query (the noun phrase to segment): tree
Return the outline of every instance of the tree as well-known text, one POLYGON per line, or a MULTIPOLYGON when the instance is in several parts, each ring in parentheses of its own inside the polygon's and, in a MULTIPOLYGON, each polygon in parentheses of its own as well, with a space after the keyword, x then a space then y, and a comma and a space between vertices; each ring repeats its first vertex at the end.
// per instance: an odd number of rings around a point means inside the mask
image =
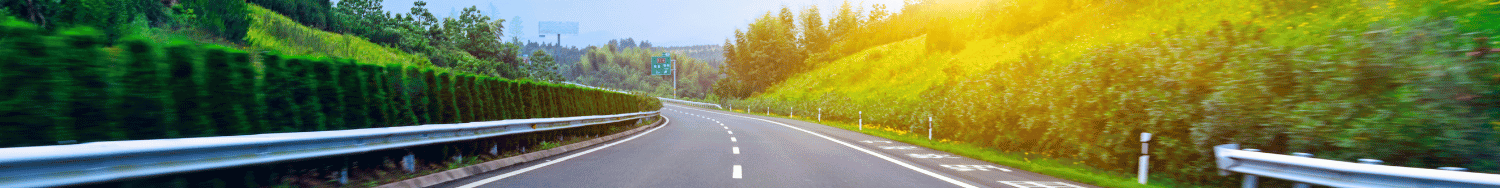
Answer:
POLYGON ((802 38, 799 42, 805 49, 807 54, 812 54, 821 53, 827 50, 830 42, 827 28, 824 26, 822 18, 820 16, 819 10, 815 5, 809 7, 803 11, 801 17, 802 29, 802 38))
POLYGON ((531 78, 538 80, 561 81, 563 80, 560 74, 558 74, 558 65, 554 62, 554 58, 541 50, 536 50, 529 56, 530 64, 526 65, 526 66, 531 78))
POLYGON ((524 35, 524 28, 522 19, 518 16, 514 16, 510 21, 511 35, 513 39, 513 43, 519 42, 519 37, 524 35))
POLYGON ((862 23, 860 19, 861 15, 860 11, 854 10, 851 4, 847 0, 843 2, 834 18, 830 21, 829 32, 830 39, 833 41, 840 41, 845 40, 845 37, 857 30, 862 23))
MULTIPOLYGON (((720 88, 733 89, 738 92, 730 93, 732 97, 746 97, 751 93, 758 92, 795 74, 804 71, 807 66, 804 62, 804 51, 798 47, 795 34, 789 27, 794 25, 781 22, 785 20, 792 20, 785 14, 775 18, 768 12, 760 18, 755 20, 745 32, 736 31, 734 44, 726 45, 725 54, 726 71, 731 81, 739 81, 720 88)), ((787 8, 782 12, 790 12, 787 8)))
MULTIPOLYGON (((249 12, 246 4, 244 0, 183 0, 184 7, 192 9, 201 14, 197 24, 198 28, 233 41, 239 41, 243 39, 249 28, 250 21, 248 16, 249 12)), ((327 2, 322 3, 326 6, 327 2)))

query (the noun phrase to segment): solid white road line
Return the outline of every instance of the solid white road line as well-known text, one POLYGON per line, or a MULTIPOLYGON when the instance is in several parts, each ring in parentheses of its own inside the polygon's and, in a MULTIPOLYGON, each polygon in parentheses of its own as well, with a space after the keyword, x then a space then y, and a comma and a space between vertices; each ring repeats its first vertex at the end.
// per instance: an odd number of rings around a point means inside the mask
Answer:
MULTIPOLYGON (((763 119, 743 116, 716 112, 683 107, 683 108, 724 115, 738 117, 762 121, 787 127, 820 137, 845 146, 888 161, 907 168, 953 184, 961 187, 970 188, 978 188, 977 186, 971 185, 955 179, 932 172, 915 166, 875 152, 842 141, 820 134, 800 128, 777 122, 763 119)), ((674 107, 678 105, 670 105, 674 107)))
POLYGON ((741 165, 734 165, 733 167, 732 178, 737 179, 742 179, 742 169, 741 165))
POLYGON ((740 151, 738 147, 732 147, 733 154, 740 154, 740 151))
POLYGON ((736 138, 735 137, 731 137, 731 141, 733 142, 737 142, 736 138))
POLYGON ((550 165, 564 161, 586 154, 632 140, 645 135, 666 126, 670 123, 670 119, 665 116, 661 116, 664 120, 663 125, 651 129, 628 138, 594 148, 543 163, 507 173, 477 181, 458 187, 461 188, 472 188, 524 173, 550 165))

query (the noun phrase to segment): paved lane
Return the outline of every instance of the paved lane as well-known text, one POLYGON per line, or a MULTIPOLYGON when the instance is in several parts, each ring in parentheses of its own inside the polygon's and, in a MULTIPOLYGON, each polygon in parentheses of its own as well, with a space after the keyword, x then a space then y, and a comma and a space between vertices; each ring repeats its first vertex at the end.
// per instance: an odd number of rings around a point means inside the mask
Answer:
POLYGON ((965 175, 971 171, 960 171, 928 164, 930 159, 915 159, 900 153, 882 151, 881 147, 860 142, 870 138, 846 138, 861 134, 799 121, 750 116, 675 105, 666 105, 661 112, 670 121, 665 125, 624 139, 530 163, 522 164, 441 185, 437 187, 1014 187, 984 176, 965 175))

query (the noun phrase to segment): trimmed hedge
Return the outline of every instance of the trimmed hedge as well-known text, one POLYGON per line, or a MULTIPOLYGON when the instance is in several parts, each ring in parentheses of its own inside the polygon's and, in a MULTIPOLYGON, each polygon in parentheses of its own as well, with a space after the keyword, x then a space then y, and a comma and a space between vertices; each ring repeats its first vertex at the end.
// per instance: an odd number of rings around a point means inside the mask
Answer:
POLYGON ((350 60, 286 56, 273 52, 252 54, 234 49, 178 41, 165 45, 138 38, 123 39, 116 54, 104 50, 101 32, 85 28, 62 30, 53 36, 22 21, 6 20, 0 22, 0 58, 0 86, 0 125, 0 147, 34 146, 97 141, 236 135, 490 121, 508 119, 601 115, 658 110, 661 104, 652 97, 525 80, 510 80, 480 75, 453 72, 439 68, 406 66, 392 63, 369 63, 350 60))

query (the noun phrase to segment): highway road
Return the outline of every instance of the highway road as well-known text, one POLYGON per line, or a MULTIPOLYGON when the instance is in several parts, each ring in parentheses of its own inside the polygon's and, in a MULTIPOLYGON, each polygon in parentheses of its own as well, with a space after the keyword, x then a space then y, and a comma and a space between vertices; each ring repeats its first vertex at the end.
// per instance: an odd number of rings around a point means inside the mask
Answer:
POLYGON ((794 120, 743 114, 668 104, 661 111, 668 121, 665 125, 613 141, 591 147, 442 184, 434 187, 700 187, 939 187, 1094 187, 943 152, 827 126, 794 120))

